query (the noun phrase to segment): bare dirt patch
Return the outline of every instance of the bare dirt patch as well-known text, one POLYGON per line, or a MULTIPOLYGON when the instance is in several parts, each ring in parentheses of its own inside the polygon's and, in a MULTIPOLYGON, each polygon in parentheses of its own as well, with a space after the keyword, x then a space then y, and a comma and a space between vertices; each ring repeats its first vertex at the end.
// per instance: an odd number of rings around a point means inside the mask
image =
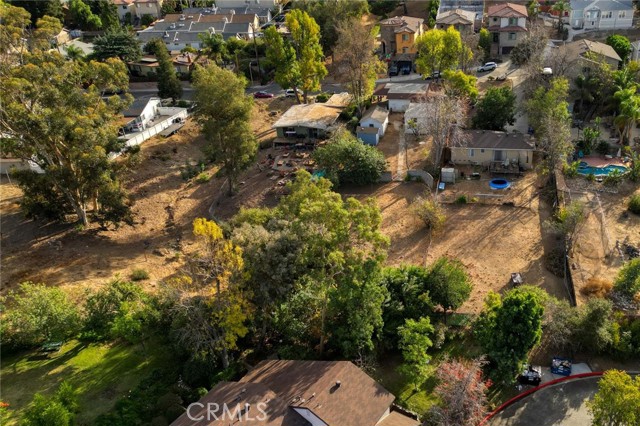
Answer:
POLYGON ((640 194, 640 187, 627 181, 616 193, 589 191, 571 191, 571 199, 585 203, 587 216, 584 224, 580 229, 575 239, 571 262, 574 285, 576 292, 577 303, 583 303, 588 299, 581 291, 591 278, 613 281, 623 264, 623 260, 616 248, 616 241, 621 246, 624 242, 640 247, 640 216, 635 215, 627 210, 630 197, 634 194, 640 194))
MULTIPOLYGON (((143 283, 153 289, 159 281, 175 273, 182 264, 182 254, 188 253, 192 241, 191 224, 196 217, 228 218, 237 212, 241 206, 253 207, 274 204, 279 194, 278 176, 271 176, 266 163, 271 149, 259 150, 257 163, 248 169, 241 177, 239 192, 232 197, 227 197, 224 177, 215 177, 218 168, 205 164, 203 171, 212 178, 207 183, 197 183, 194 179, 187 181, 180 175, 186 164, 196 165, 206 160, 203 151, 205 142, 194 122, 190 119, 180 132, 169 138, 157 137, 142 143, 139 164, 130 168, 122 182, 133 200, 134 226, 124 225, 117 228, 101 229, 96 223, 81 231, 71 224, 52 224, 25 219, 19 207, 20 189, 5 178, 0 182, 0 217, 2 253, 2 292, 6 291, 21 282, 29 280, 64 287, 79 297, 87 287, 100 286, 117 274, 126 278, 133 269, 145 269, 151 278, 143 283)), ((270 125, 296 100, 281 98, 257 102, 253 115, 252 126, 259 140, 267 144, 274 135, 270 125)))
POLYGON ((387 263, 391 265, 409 264, 428 265, 442 256, 459 259, 466 267, 474 283, 474 290, 469 300, 460 311, 478 313, 482 308, 482 301, 489 291, 503 291, 509 288, 510 273, 519 271, 527 283, 542 287, 551 294, 560 298, 568 297, 562 280, 546 270, 543 264, 544 253, 554 242, 543 236, 543 222, 551 215, 551 207, 541 197, 535 174, 531 174, 522 181, 521 194, 512 198, 519 201, 512 206, 497 204, 444 204, 447 218, 445 228, 431 239, 421 223, 411 212, 410 205, 413 199, 427 189, 422 183, 405 183, 395 182, 357 191, 345 190, 345 195, 354 195, 359 198, 375 197, 382 212, 382 231, 391 241, 387 263))

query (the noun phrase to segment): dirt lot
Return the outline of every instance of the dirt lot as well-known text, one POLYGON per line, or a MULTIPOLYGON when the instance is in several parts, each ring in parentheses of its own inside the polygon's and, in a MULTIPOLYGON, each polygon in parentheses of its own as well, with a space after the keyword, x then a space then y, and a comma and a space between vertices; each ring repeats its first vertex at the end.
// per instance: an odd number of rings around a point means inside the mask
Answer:
POLYGON ((568 181, 569 186, 581 188, 572 192, 572 199, 585 203, 587 216, 585 223, 580 229, 576 237, 572 258, 573 278, 578 303, 586 302, 586 297, 581 291, 590 278, 598 278, 613 281, 622 265, 622 259, 619 253, 615 248, 617 240, 621 244, 627 242, 637 247, 640 246, 640 217, 627 211, 630 195, 640 193, 640 188, 629 182, 623 184, 617 193, 599 192, 587 190, 582 191, 584 179, 568 181))
POLYGON ((527 283, 541 286, 556 297, 567 298, 562 281, 546 270, 543 265, 543 255, 553 242, 549 237, 542 238, 542 223, 550 216, 551 208, 540 196, 538 183, 535 175, 531 173, 521 180, 513 190, 512 199, 514 206, 475 203, 463 205, 455 204, 445 205, 447 219, 445 228, 431 240, 422 225, 411 212, 409 205, 416 196, 424 192, 426 187, 420 183, 407 183, 395 182, 365 190, 348 192, 360 198, 371 196, 376 198, 383 215, 382 231, 391 238, 388 264, 395 265, 406 263, 423 265, 431 263, 440 256, 459 258, 466 267, 474 282, 474 290, 470 299, 460 310, 466 312, 480 312, 484 298, 489 291, 507 290, 511 272, 520 272, 527 283))
MULTIPOLYGON (((227 218, 236 213, 240 206, 274 205, 278 193, 271 190, 278 184, 256 165, 247 170, 241 178, 239 193, 232 197, 225 196, 224 178, 214 177, 205 183, 184 180, 180 174, 186 163, 196 164, 205 157, 202 152, 205 143, 195 124, 190 121, 179 133, 169 138, 154 138, 142 143, 140 164, 132 169, 123 181, 134 202, 133 209, 136 223, 132 226, 124 225, 116 229, 102 230, 95 224, 80 233, 73 225, 48 224, 24 219, 18 204, 22 192, 5 178, 0 181, 0 199, 2 283, 2 293, 23 281, 30 280, 64 287, 79 295, 85 288, 100 285, 115 275, 126 276, 137 267, 147 270, 152 278, 146 284, 153 289, 158 281, 174 273, 182 263, 180 253, 188 252, 191 241, 191 223, 197 217, 210 217, 210 206, 216 217, 227 218)), ((274 136, 271 125, 277 117, 269 115, 270 111, 283 112, 293 101, 289 99, 277 98, 255 103, 253 127, 260 140, 266 143, 274 136)), ((264 164, 271 149, 259 151, 259 162, 264 164)), ((206 165, 205 174, 214 175, 217 169, 206 165)))

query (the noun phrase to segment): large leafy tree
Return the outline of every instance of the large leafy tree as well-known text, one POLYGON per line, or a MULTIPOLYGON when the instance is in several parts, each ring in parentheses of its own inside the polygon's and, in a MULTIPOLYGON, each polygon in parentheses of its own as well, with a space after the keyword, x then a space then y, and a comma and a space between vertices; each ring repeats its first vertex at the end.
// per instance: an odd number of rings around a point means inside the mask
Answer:
POLYGON ((626 37, 622 35, 618 34, 613 34, 608 36, 606 40, 606 44, 610 45, 619 55, 623 62, 627 62, 632 51, 631 41, 626 37))
POLYGON ((118 58, 125 62, 138 60, 141 56, 141 50, 140 45, 134 34, 124 30, 121 29, 108 32, 104 35, 95 39, 94 44, 94 51, 91 57, 97 60, 103 61, 109 58, 118 58))
POLYGON ((170 98, 174 101, 178 100, 182 95, 183 90, 174 67, 171 57, 164 43, 160 42, 155 49, 155 54, 159 64, 157 72, 158 82, 158 96, 161 98, 170 98))
POLYGON ((363 25, 360 19, 353 18, 347 21, 341 22, 337 29, 339 37, 334 53, 338 74, 342 76, 355 103, 360 109, 371 96, 375 87, 375 83, 378 72, 384 69, 384 65, 374 53, 375 43, 375 32, 363 25))
POLYGON ((207 152, 213 160, 222 165, 225 174, 229 182, 229 194, 234 194, 239 174, 251 163, 257 150, 257 143, 250 127, 249 122, 253 103, 251 98, 245 95, 245 80, 237 76, 232 72, 212 64, 206 67, 197 67, 193 75, 193 85, 195 89, 195 100, 198 106, 196 112, 196 118, 207 141, 207 152))
POLYGON ((484 54, 484 61, 488 60, 491 52, 490 52, 492 41, 492 37, 490 32, 485 28, 481 28, 479 32, 479 37, 478 46, 484 54))
POLYGON ((444 80, 444 87, 446 95, 461 98, 465 98, 474 101, 477 99, 479 93, 476 86, 477 78, 474 76, 467 74, 461 70, 454 71, 450 70, 445 70, 442 75, 444 80))
POLYGON ((416 47, 418 51, 418 56, 416 60, 417 70, 424 75, 430 75, 436 71, 442 71, 456 68, 458 64, 463 50, 463 46, 460 34, 452 25, 445 30, 433 29, 428 31, 418 38, 416 42, 416 47))
MULTIPOLYGON (((323 1, 305 0, 299 0, 294 3, 294 7, 305 11, 315 20, 322 30, 320 41, 322 47, 325 52, 332 52, 334 48, 341 40, 341 36, 339 28, 346 22, 355 19, 359 22, 362 15, 368 12, 368 3, 364 0, 327 0, 323 1)), ((333 53, 337 56, 337 52, 333 53)))
POLYGON ((570 129, 570 115, 567 102, 568 92, 568 81, 564 78, 553 78, 549 88, 541 87, 536 89, 531 99, 526 102, 525 107, 531 125, 534 129, 538 144, 546 154, 544 166, 548 172, 552 172, 556 166, 570 153, 573 148, 570 129))
POLYGON ((101 29, 107 31, 114 31, 122 28, 121 27, 117 9, 118 6, 109 0, 94 0, 89 3, 90 9, 95 15, 100 17, 101 25, 102 23, 101 29))
POLYGON ((227 52, 226 49, 225 42, 221 34, 210 33, 206 32, 207 33, 201 33, 197 36, 200 38, 203 49, 205 53, 210 59, 214 60, 216 64, 220 65, 222 64, 222 60, 225 56, 227 52))
POLYGON ((452 260, 442 257, 437 260, 429 269, 428 277, 429 287, 429 296, 434 303, 442 307, 446 323, 446 315, 448 310, 456 310, 469 298, 472 288, 472 283, 461 262, 457 260, 452 260))
POLYGON ((327 177, 336 185, 352 183, 358 185, 376 183, 386 168, 386 162, 383 154, 374 147, 364 144, 347 131, 339 131, 333 136, 328 144, 321 147, 314 152, 313 157, 319 168, 325 171, 327 177))
POLYGON ((321 82, 328 73, 324 64, 324 57, 320 41, 320 28, 313 18, 303 11, 298 9, 293 9, 286 17, 286 23, 291 35, 292 45, 295 50, 300 74, 300 88, 303 92, 304 101, 307 102, 308 94, 311 91, 318 91, 321 87, 321 82))
POLYGON ((476 108, 476 114, 473 118, 473 125, 475 129, 492 130, 498 130, 503 131, 507 124, 511 125, 515 122, 516 102, 516 96, 510 88, 506 87, 499 88, 490 88, 480 100, 476 108))
POLYGON ((231 241, 224 237, 222 230, 215 222, 200 218, 194 221, 193 226, 197 249, 189 258, 182 277, 170 282, 173 302, 173 330, 178 342, 190 351, 192 357, 218 357, 223 367, 228 368, 231 357, 230 352, 237 349, 237 341, 248 333, 247 324, 251 317, 252 309, 242 289, 244 265, 242 250, 231 241))
POLYGON ((129 209, 125 202, 125 196, 117 178, 115 164, 109 160, 109 154, 120 149, 123 143, 117 139, 118 129, 117 118, 131 98, 114 96, 104 98, 106 91, 127 90, 128 76, 125 65, 119 59, 109 59, 105 62, 69 62, 57 52, 43 53, 39 52, 25 56, 25 64, 4 72, 0 81, 0 97, 3 107, 0 113, 1 148, 2 152, 35 163, 45 172, 41 174, 29 171, 20 172, 16 177, 24 193, 23 207, 30 216, 49 215, 61 220, 67 213, 74 212, 81 223, 89 224, 88 212, 91 205, 99 221, 116 221, 129 218, 129 209))
POLYGON ((615 282, 615 289, 624 295, 633 298, 636 294, 640 293, 640 259, 636 258, 626 263, 619 272, 615 282))
MULTIPOLYGON (((273 25, 265 30, 266 55, 268 63, 274 68, 275 72, 274 80, 284 89, 292 88, 297 92, 297 88, 302 84, 299 64, 296 58, 296 52, 289 39, 284 39, 273 25)), ((301 101, 296 97, 299 103, 301 101)))
POLYGON ((73 21, 80 29, 92 31, 101 29, 103 25, 102 21, 99 15, 93 13, 89 5, 88 5, 82 0, 70 0, 69 4, 69 8, 73 21))
POLYGON ((640 376, 636 376, 635 381, 630 375, 623 371, 615 370, 610 370, 605 372, 598 384, 598 391, 593 399, 589 403, 589 409, 593 417, 592 426, 619 426, 636 425, 640 423, 640 390, 640 376))
POLYGON ((381 277, 383 286, 388 290, 388 296, 383 305, 384 334, 382 341, 391 343, 394 347, 397 340, 397 328, 402 325, 407 318, 417 320, 433 310, 433 303, 430 298, 429 289, 429 272, 427 268, 413 265, 406 265, 397 268, 391 267, 384 269, 381 277))
MULTIPOLYGON (((373 338, 382 325, 382 302, 386 296, 384 287, 380 285, 379 274, 388 241, 379 231, 381 219, 379 211, 371 199, 364 204, 352 198, 345 200, 338 194, 330 190, 331 183, 324 178, 314 179, 306 171, 299 171, 294 182, 289 185, 289 193, 274 209, 242 211, 234 221, 236 226, 251 227, 258 233, 268 232, 259 240, 278 239, 275 252, 265 252, 263 256, 273 256, 261 269, 261 277, 267 276, 268 281, 256 282, 250 278, 251 287, 260 294, 268 293, 276 327, 286 345, 300 346, 308 350, 316 347, 321 354, 327 345, 349 357, 373 350, 373 338), (291 265, 291 274, 285 277, 281 290, 279 276, 287 273, 279 267, 269 271, 267 266, 280 264, 291 265), (260 287, 268 283, 274 287, 270 289, 260 287)), ((247 238, 242 236, 242 246, 249 244, 247 238)), ((249 231, 245 229, 240 231, 243 236, 249 231)))
POLYGON ((398 328, 399 341, 398 346, 402 353, 404 363, 400 366, 399 371, 408 378, 416 390, 420 385, 426 381, 430 357, 426 351, 434 344, 430 337, 433 333, 434 329, 428 317, 424 317, 417 320, 407 319, 404 325, 398 328))
POLYGON ((51 48, 52 44, 51 40, 62 31, 62 24, 58 18, 45 15, 45 16, 37 20, 35 32, 33 32, 32 45, 34 49, 45 50, 51 48))
POLYGON ((494 364, 495 377, 507 383, 513 381, 516 373, 529 352, 540 340, 542 333, 543 305, 544 301, 538 289, 525 286, 507 292, 503 298, 496 293, 490 293, 485 300, 485 307, 474 328, 476 334, 484 350, 494 364))
POLYGON ((10 3, 15 7, 21 8, 27 11, 30 15, 32 24, 36 24, 37 20, 45 16, 46 15, 57 18, 61 21, 65 18, 61 0, 49 0, 45 2, 25 0, 11 0, 10 3))
POLYGON ((9 60, 15 52, 19 52, 21 57, 25 53, 26 47, 24 41, 27 37, 27 31, 30 24, 30 14, 23 8, 14 6, 1 0, 0 1, 0 19, 3 23, 0 26, 0 45, 4 47, 0 51, 0 57, 4 62, 9 60))
POLYGON ((50 340, 62 340, 71 336, 79 330, 79 314, 76 306, 61 289, 28 282, 21 284, 18 290, 9 293, 8 299, 5 299, 7 308, 3 320, 3 340, 11 347, 25 347, 34 346, 50 340))

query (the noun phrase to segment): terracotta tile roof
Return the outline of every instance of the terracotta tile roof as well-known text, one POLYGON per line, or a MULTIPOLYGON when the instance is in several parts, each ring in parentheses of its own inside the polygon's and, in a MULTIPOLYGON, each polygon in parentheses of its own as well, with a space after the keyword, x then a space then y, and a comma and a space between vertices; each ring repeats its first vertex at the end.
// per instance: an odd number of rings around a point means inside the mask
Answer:
POLYGON ((394 31, 396 32, 400 32, 399 29, 407 29, 412 32, 418 32, 424 22, 424 19, 420 18, 405 16, 400 17, 396 16, 396 17, 386 19, 381 21, 379 25, 390 26, 396 26, 400 27, 394 31))
POLYGON ((132 1, 134 0, 113 0, 113 4, 118 5, 128 5, 134 2, 132 1))
POLYGON ((488 7, 487 15, 490 17, 512 18, 515 17, 528 17, 528 14, 526 6, 521 4, 507 3, 503 3, 488 7))
POLYGON ((309 410, 328 425, 352 426, 375 425, 390 407, 395 397, 374 380, 352 363, 347 361, 306 361, 268 360, 260 363, 240 380, 244 383, 259 383, 265 385, 284 401, 294 407, 309 410))

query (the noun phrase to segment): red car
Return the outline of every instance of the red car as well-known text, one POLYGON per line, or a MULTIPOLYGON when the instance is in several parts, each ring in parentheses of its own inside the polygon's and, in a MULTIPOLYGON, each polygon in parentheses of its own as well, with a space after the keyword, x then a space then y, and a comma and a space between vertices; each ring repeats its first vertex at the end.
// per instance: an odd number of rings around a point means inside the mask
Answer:
POLYGON ((273 94, 263 91, 259 91, 254 93, 254 98, 273 98, 274 96, 273 94))

